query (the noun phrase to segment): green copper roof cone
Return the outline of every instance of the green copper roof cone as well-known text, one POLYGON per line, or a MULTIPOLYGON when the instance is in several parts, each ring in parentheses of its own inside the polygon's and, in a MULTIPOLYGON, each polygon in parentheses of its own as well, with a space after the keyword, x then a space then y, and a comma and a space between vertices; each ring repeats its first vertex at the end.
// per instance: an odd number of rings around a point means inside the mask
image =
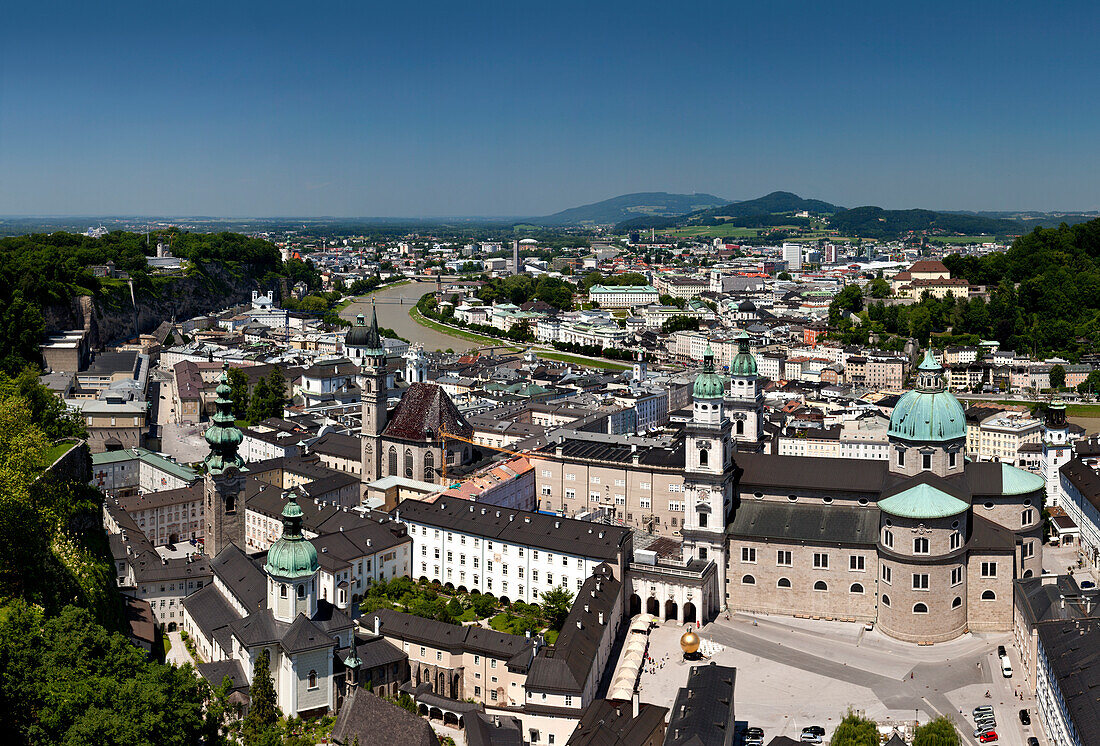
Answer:
POLYGON ((302 530, 303 513, 293 492, 283 493, 287 500, 282 512, 283 522, 282 536, 272 546, 269 550, 264 568, 270 575, 286 579, 293 579, 310 576, 317 572, 319 568, 317 551, 313 544, 304 537, 302 530))
POLYGON ((225 363, 215 390, 217 397, 215 401, 216 411, 212 417, 213 424, 207 428, 204 436, 210 447, 210 452, 205 460, 209 473, 219 474, 232 467, 245 472, 244 461, 236 451, 244 436, 236 425, 232 411, 231 388, 228 382, 228 363, 225 363))

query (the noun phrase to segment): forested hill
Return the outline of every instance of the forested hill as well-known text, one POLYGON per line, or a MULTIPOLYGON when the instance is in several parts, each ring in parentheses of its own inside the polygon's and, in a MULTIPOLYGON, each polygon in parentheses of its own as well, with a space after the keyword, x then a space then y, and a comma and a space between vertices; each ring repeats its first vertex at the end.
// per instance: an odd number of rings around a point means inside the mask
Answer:
POLYGON ((894 239, 911 232, 940 232, 948 234, 1005 236, 1018 235, 1026 231, 1028 226, 1017 220, 989 217, 965 213, 941 212, 921 209, 887 210, 877 207, 867 206, 840 211, 829 217, 829 225, 842 235, 865 238, 894 239))
POLYGON ((727 204, 728 200, 708 194, 676 194, 664 192, 643 192, 623 195, 602 201, 568 209, 544 217, 528 220, 531 224, 551 226, 584 225, 605 225, 614 224, 639 216, 677 216, 714 206, 727 204))
POLYGON ((91 296, 100 312, 130 308, 129 287, 119 279, 96 277, 91 268, 111 261, 132 279, 139 304, 144 300, 159 299, 183 308, 190 299, 173 292, 173 286, 205 289, 211 299, 238 289, 236 285, 270 286, 290 269, 282 262, 277 247, 266 241, 232 233, 204 234, 169 232, 162 236, 176 256, 190 260, 185 278, 154 275, 148 265, 145 251, 155 252, 155 239, 147 246, 145 235, 119 231, 97 239, 72 233, 35 234, 0 239, 0 371, 16 372, 26 365, 39 363, 38 347, 47 328, 47 317, 66 316, 78 296, 91 296))
POLYGON ((767 224, 761 218, 772 215, 805 211, 817 215, 827 215, 844 209, 822 200, 803 198, 791 192, 777 191, 755 199, 712 207, 695 211, 689 214, 669 218, 641 216, 624 221, 616 226, 617 230, 624 231, 654 228, 661 229, 694 225, 710 225, 734 221, 738 223, 747 222, 767 224))

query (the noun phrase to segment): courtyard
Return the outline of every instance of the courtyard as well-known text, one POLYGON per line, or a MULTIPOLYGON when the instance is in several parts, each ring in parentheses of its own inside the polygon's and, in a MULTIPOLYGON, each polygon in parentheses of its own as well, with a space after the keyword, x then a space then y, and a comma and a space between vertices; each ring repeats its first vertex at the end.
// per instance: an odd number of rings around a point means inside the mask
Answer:
POLYGON ((639 686, 641 700, 670 707, 678 688, 685 683, 689 666, 710 662, 736 667, 735 710, 737 721, 764 728, 766 743, 780 734, 797 740, 804 726, 819 725, 826 729, 825 743, 849 708, 883 724, 912 728, 915 719, 922 723, 944 714, 956 721, 964 744, 976 744, 970 711, 981 704, 995 707, 1000 745, 1025 746, 1028 737, 1035 735, 1045 744, 1042 733, 1020 724, 1017 711, 1026 706, 1035 717, 1034 702, 1018 699, 1018 690, 1024 686, 1009 634, 989 635, 968 634, 954 641, 926 647, 901 642, 858 624, 738 614, 723 616, 697 630, 708 648, 717 648, 710 658, 694 662, 683 661, 678 639, 688 627, 665 622, 651 631, 649 653, 657 668, 644 667, 639 686), (1012 679, 1002 678, 995 650, 1000 643, 1006 646, 1018 672, 1012 679))

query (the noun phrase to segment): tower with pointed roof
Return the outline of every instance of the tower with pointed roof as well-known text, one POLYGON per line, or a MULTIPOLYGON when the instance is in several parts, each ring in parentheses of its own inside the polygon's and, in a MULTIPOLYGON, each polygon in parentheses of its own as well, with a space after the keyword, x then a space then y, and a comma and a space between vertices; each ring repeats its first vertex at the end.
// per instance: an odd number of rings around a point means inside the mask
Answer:
POLYGON ((353 341, 360 353, 358 359, 361 364, 362 414, 362 479, 365 484, 382 477, 380 465, 381 436, 387 421, 386 353, 378 328, 376 309, 372 307, 371 325, 367 327, 361 325, 353 328, 348 334, 348 338, 359 329, 365 329, 365 333, 358 334, 353 341))
POLYGON ((1047 406, 1041 457, 1042 473, 1046 481, 1046 490, 1047 506, 1058 506, 1060 499, 1060 468, 1073 457, 1073 447, 1069 438, 1069 430, 1066 418, 1066 403, 1062 398, 1056 398, 1047 406))
POLYGON ((228 363, 223 368, 216 389, 216 411, 212 418, 213 424, 207 428, 205 435, 210 451, 205 459, 206 473, 204 479, 204 538, 205 552, 210 556, 215 556, 230 543, 244 545, 244 506, 240 504, 247 469, 237 450, 243 438, 232 413, 231 389, 228 380, 228 363))
MULTIPOLYGON (((709 595, 717 605, 724 589, 725 568, 725 526, 733 505, 733 499, 738 473, 733 460, 733 441, 731 435, 731 423, 725 413, 725 379, 715 371, 714 353, 708 343, 704 355, 704 365, 693 386, 693 413, 691 422, 684 428, 685 468, 682 502, 678 505, 682 513, 683 559, 715 563, 717 571, 711 576, 717 585, 709 595)), ((699 599, 693 599, 700 606, 700 618, 710 619, 718 608, 701 608, 706 595, 701 592, 699 599)))
POLYGON ((733 435, 738 450, 754 452, 761 450, 764 439, 763 422, 764 397, 760 384, 756 360, 749 348, 749 335, 743 330, 737 337, 738 351, 730 366, 730 394, 727 404, 729 409, 733 435))

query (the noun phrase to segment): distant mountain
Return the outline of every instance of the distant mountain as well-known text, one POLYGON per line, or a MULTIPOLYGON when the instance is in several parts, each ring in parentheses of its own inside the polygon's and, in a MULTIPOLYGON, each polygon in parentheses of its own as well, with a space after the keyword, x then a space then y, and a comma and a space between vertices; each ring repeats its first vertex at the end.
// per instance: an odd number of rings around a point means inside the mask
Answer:
POLYGON ((598 202, 564 210, 551 215, 526 221, 536 225, 555 226, 580 225, 602 225, 617 224, 635 217, 673 217, 727 204, 728 200, 708 194, 678 194, 662 192, 646 192, 623 195, 598 202))
POLYGON ((749 227, 764 227, 777 222, 769 216, 803 211, 820 215, 826 215, 840 211, 845 208, 819 200, 802 198, 790 192, 776 191, 759 198, 705 208, 683 215, 668 218, 644 216, 634 217, 617 225, 617 230, 661 229, 694 225, 711 225, 732 222, 749 227))

